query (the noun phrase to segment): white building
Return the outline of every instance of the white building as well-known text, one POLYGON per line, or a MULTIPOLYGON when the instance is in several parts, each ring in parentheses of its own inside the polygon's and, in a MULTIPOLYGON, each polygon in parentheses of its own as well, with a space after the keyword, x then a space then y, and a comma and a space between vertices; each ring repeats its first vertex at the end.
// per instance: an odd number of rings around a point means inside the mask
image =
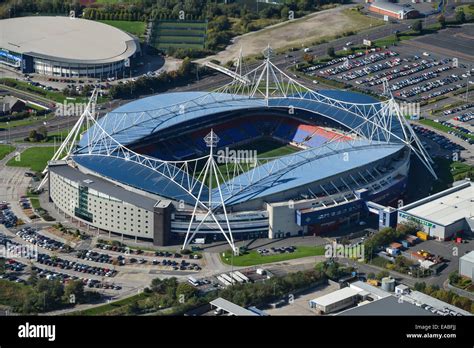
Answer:
POLYGON ((471 234, 474 230, 474 185, 468 181, 433 195, 407 205, 400 209, 398 213, 398 222, 412 221, 421 225, 423 230, 433 238, 444 241, 453 238, 456 234, 461 233, 471 234))
POLYGON ((354 305, 357 301, 359 297, 360 290, 357 290, 350 287, 346 287, 339 290, 333 292, 312 300, 309 303, 311 308, 315 308, 325 313, 329 313, 337 311, 348 307, 354 305))
POLYGON ((460 258, 459 265, 459 274, 463 276, 467 277, 471 279, 474 279, 474 251, 472 251, 460 258))

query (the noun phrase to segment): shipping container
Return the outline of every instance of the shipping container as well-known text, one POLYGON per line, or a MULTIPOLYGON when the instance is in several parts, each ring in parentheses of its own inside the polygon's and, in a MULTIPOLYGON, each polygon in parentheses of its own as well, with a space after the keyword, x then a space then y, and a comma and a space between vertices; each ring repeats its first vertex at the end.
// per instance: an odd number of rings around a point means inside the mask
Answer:
POLYGON ((388 247, 387 249, 386 247, 386 251, 389 255, 394 256, 398 255, 400 252, 400 250, 388 247))
POLYGON ((378 280, 374 279, 369 279, 368 278, 367 283, 374 286, 378 286, 379 283, 378 280))
POLYGON ((428 240, 429 239, 429 235, 425 232, 421 231, 418 231, 416 235, 418 238, 424 241, 428 240))
POLYGON ((402 244, 395 242, 394 242, 390 244, 390 247, 393 249, 398 249, 402 248, 402 244))

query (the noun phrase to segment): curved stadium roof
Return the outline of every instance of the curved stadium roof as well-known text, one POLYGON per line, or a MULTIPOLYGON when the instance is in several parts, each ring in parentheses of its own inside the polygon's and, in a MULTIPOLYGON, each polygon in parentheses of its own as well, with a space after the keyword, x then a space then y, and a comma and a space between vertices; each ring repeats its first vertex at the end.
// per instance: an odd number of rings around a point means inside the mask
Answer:
POLYGON ((0 20, 0 48, 15 52, 49 60, 73 63, 94 64, 101 64, 119 61, 132 56, 139 48, 136 39, 123 31, 111 26, 96 21, 77 18, 45 16, 32 16, 28 17, 19 17, 0 20))
MULTIPOLYGON (((338 143, 337 148, 331 143, 317 149, 310 149, 286 156, 278 160, 288 161, 289 165, 268 175, 268 168, 272 165, 272 161, 257 167, 252 177, 262 179, 249 181, 249 176, 244 173, 232 179, 242 189, 237 192, 223 192, 227 204, 236 204, 286 191, 298 187, 359 167, 386 157, 400 150, 405 145, 394 138, 389 142, 380 142, 361 139, 355 141, 338 143), (344 152, 350 152, 350 161, 343 161, 341 157, 344 152)), ((267 107, 266 100, 244 97, 236 100, 234 95, 218 93, 198 92, 162 94, 137 100, 122 106, 105 116, 97 122, 111 137, 124 146, 137 142, 144 138, 185 121, 197 120, 217 113, 261 107, 267 107)), ((76 163, 113 180, 162 196, 192 204, 196 201, 186 190, 169 180, 159 172, 119 156, 105 156, 103 147, 95 146, 92 150, 87 147, 89 136, 94 138, 99 131, 99 126, 95 125, 83 135, 73 158, 76 163)), ((351 128, 357 127, 363 121, 352 113, 313 99, 309 98, 276 98, 268 100, 269 107, 286 108, 290 106, 326 116, 351 128)), ((338 91, 319 91, 323 95, 348 103, 379 103, 373 98, 352 92, 338 91)), ((392 131, 396 132, 402 129, 393 124, 392 131)), ((217 199, 218 192, 216 188, 212 194, 217 199)), ((200 200, 206 200, 207 189, 200 200)), ((182 172, 179 176, 186 177, 186 173, 182 172)), ((361 127, 363 133, 369 130, 361 127)))

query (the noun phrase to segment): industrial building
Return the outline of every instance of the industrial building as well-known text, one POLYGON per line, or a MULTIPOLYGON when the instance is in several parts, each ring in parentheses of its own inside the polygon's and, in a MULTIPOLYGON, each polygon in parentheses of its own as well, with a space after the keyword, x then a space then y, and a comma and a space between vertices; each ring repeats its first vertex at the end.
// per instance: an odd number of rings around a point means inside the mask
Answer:
MULTIPOLYGON (((246 309, 227 300, 220 297, 210 302, 211 308, 216 308, 217 311, 224 311, 227 315, 232 316, 260 316, 256 312, 246 309)), ((256 310, 263 315, 264 315, 262 311, 256 310)))
POLYGON ((474 185, 468 181, 443 191, 407 205, 399 209, 398 216, 398 222, 404 222, 411 221, 419 224, 426 233, 433 238, 442 241, 449 240, 456 236, 464 234, 471 235, 474 230, 474 185))
POLYGON ((95 21, 69 17, 35 16, 33 17, 19 17, 0 20, 0 63, 17 69, 24 73, 35 73, 52 76, 63 77, 115 77, 131 64, 131 59, 135 58, 140 52, 140 45, 138 39, 114 27, 95 21))
POLYGON ((459 274, 463 276, 467 277, 473 280, 474 280, 474 251, 472 251, 460 258, 459 263, 459 274))
POLYGON ((368 8, 371 12, 397 19, 409 19, 416 18, 420 16, 419 12, 410 6, 408 5, 402 5, 395 3, 383 1, 375 1, 370 4, 368 8))
POLYGON ((317 298, 310 301, 310 307, 318 310, 326 314, 334 312, 348 307, 353 305, 357 302, 360 297, 360 294, 366 294, 366 292, 357 290, 350 287, 346 287, 341 289, 317 298))
POLYGON ((337 314, 339 316, 433 316, 437 314, 427 311, 408 302, 400 302, 397 297, 390 295, 374 301, 370 302, 348 309, 337 314))

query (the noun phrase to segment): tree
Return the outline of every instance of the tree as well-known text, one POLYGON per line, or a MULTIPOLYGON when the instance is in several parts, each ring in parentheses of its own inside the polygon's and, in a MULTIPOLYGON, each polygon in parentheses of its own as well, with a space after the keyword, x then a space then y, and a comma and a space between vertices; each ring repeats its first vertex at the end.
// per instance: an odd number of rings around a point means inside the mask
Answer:
POLYGON ((329 46, 327 49, 327 55, 328 55, 332 58, 333 58, 337 55, 335 55, 335 50, 333 46, 329 46))
POLYGON ((426 287, 426 283, 424 282, 416 282, 414 285, 414 290, 422 292, 424 292, 424 291, 426 287))
POLYGON ((422 21, 420 20, 418 20, 414 22, 412 28, 415 32, 421 33, 423 29, 422 21))
POLYGON ((466 21, 466 17, 464 11, 461 9, 456 12, 456 16, 455 17, 457 22, 460 23, 464 23, 466 21))
POLYGON ((37 284, 38 280, 37 271, 33 269, 27 281, 27 283, 33 286, 35 286, 37 284))
POLYGON ((312 63, 314 59, 314 56, 311 54, 306 53, 303 55, 303 59, 308 63, 312 63))
POLYGON ((137 302, 138 301, 132 301, 127 307, 127 314, 132 315, 137 314, 140 310, 140 308, 137 302))
POLYGON ((37 141, 38 135, 36 130, 31 130, 28 137, 31 142, 33 142, 37 141))
POLYGON ((450 273, 448 279, 449 279, 449 283, 453 285, 457 284, 461 279, 457 271, 455 271, 450 273))
POLYGON ((441 28, 445 28, 446 26, 446 20, 443 14, 441 14, 438 18, 438 22, 441 26, 441 28))
POLYGON ((185 302, 186 301, 187 301, 193 297, 197 294, 197 289, 191 285, 186 283, 181 283, 177 286, 176 291, 176 297, 179 299, 183 298, 185 302))
POLYGON ((376 278, 377 280, 381 280, 381 279, 389 276, 391 274, 387 271, 383 270, 378 273, 377 272, 376 278))
POLYGON ((37 132, 39 136, 38 138, 39 140, 43 140, 47 139, 47 130, 45 126, 42 126, 38 128, 37 132))
POLYGON ((78 280, 76 281, 71 281, 65 286, 64 291, 64 299, 66 303, 81 303, 84 299, 84 286, 82 282, 78 280))

